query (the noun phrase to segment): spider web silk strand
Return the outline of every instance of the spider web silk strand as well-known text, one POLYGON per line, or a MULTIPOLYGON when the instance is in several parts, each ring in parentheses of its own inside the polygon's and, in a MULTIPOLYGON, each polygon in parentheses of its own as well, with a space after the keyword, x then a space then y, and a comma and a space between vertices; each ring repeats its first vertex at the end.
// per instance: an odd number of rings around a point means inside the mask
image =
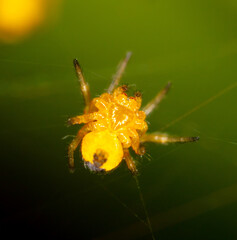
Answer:
POLYGON ((192 109, 179 117, 169 123, 160 129, 161 131, 166 129, 183 119, 185 118, 194 112, 195 112, 201 108, 205 106, 216 99, 220 97, 234 88, 237 87, 237 82, 233 83, 235 84, 230 85, 216 94, 205 101, 196 106, 192 109))
POLYGON ((137 187, 139 194, 140 199, 144 210, 148 226, 149 229, 151 234, 152 239, 155 240, 155 239, 152 227, 148 213, 144 199, 143 194, 142 194, 138 178, 136 177, 138 176, 134 176, 134 177, 137 187))

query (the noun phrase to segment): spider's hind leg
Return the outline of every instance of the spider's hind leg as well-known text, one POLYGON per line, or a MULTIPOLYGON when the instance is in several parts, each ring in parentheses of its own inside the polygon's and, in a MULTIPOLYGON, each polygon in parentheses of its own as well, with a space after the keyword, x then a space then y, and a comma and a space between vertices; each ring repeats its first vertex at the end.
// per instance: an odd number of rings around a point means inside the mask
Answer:
POLYGON ((80 84, 80 88, 84 99, 85 105, 84 113, 88 113, 91 100, 90 93, 89 85, 88 84, 85 80, 80 66, 77 60, 78 59, 74 59, 73 61, 77 76, 80 84))
POLYGON ((126 162, 128 169, 131 171, 132 175, 137 175, 138 173, 138 169, 137 171, 136 165, 131 155, 130 154, 128 149, 124 149, 124 158, 126 162))
POLYGON ((89 129, 87 125, 86 125, 82 127, 79 131, 77 135, 70 144, 68 148, 68 163, 70 172, 72 172, 73 173, 75 168, 74 163, 74 152, 80 143, 82 139, 89 131, 89 129))
POLYGON ((149 102, 142 110, 142 111, 146 112, 145 113, 147 117, 156 107, 162 100, 168 92, 171 86, 171 82, 167 82, 169 83, 155 96, 156 97, 149 102))

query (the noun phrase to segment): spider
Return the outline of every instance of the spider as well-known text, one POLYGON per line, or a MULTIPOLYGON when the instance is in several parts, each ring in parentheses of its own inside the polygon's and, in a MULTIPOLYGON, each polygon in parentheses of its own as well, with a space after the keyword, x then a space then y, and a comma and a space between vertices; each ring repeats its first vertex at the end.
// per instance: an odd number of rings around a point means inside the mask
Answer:
POLYGON ((149 142, 162 143, 160 144, 179 142, 184 143, 197 141, 200 137, 173 137, 166 134, 158 133, 147 134, 148 126, 146 122, 146 118, 155 108, 161 101, 167 93, 171 86, 170 82, 144 107, 140 111, 142 100, 141 92, 135 92, 134 96, 127 96, 128 85, 124 85, 118 86, 127 64, 132 52, 128 52, 125 58, 120 64, 116 73, 107 91, 98 97, 91 99, 90 94, 89 85, 85 80, 80 65, 75 58, 74 65, 80 85, 80 87, 85 103, 84 114, 74 117, 68 119, 68 125, 83 124, 85 125, 78 131, 77 135, 68 147, 69 169, 74 172, 74 152, 81 142, 81 152, 85 167, 88 167, 91 171, 100 172, 107 172, 116 168, 124 158, 128 168, 134 176, 138 173, 134 160, 130 154, 129 149, 132 148, 137 155, 144 155, 145 149, 142 143, 149 142))

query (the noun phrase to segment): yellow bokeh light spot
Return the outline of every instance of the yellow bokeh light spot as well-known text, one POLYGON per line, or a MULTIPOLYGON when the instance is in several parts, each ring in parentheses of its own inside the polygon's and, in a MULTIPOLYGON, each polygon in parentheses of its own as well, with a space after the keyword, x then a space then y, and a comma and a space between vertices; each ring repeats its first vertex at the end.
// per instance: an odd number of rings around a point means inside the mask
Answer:
POLYGON ((46 4, 46 0, 0 0, 0 38, 8 42, 14 41, 26 35, 32 31, 36 27, 41 24, 45 17, 46 4))

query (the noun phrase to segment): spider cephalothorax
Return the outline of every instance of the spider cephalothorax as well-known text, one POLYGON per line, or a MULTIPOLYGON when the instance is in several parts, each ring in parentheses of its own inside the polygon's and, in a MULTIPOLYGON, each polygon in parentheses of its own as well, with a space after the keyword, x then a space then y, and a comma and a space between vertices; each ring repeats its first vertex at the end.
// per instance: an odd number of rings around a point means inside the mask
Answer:
POLYGON ((127 85, 117 86, 130 56, 129 52, 120 66, 107 92, 98 97, 90 100, 89 87, 84 78, 77 60, 73 60, 78 75, 81 88, 84 98, 86 106, 83 115, 77 116, 69 119, 68 122, 70 125, 79 124, 85 124, 79 131, 76 138, 72 142, 69 147, 69 166, 72 171, 74 168, 74 159, 73 155, 74 151, 81 142, 81 147, 82 157, 86 166, 93 171, 109 171, 117 167, 124 158, 128 167, 134 175, 137 171, 135 164, 129 153, 129 148, 132 148, 136 154, 142 155, 145 153, 144 148, 139 147, 141 142, 155 142, 159 143, 176 142, 186 142, 195 141, 199 138, 193 137, 170 137, 164 134, 156 133, 150 134, 146 134, 148 127, 145 119, 165 95, 170 87, 170 83, 149 103, 140 111, 142 99, 140 92, 136 92, 133 96, 128 97, 126 93, 128 89, 127 85))

